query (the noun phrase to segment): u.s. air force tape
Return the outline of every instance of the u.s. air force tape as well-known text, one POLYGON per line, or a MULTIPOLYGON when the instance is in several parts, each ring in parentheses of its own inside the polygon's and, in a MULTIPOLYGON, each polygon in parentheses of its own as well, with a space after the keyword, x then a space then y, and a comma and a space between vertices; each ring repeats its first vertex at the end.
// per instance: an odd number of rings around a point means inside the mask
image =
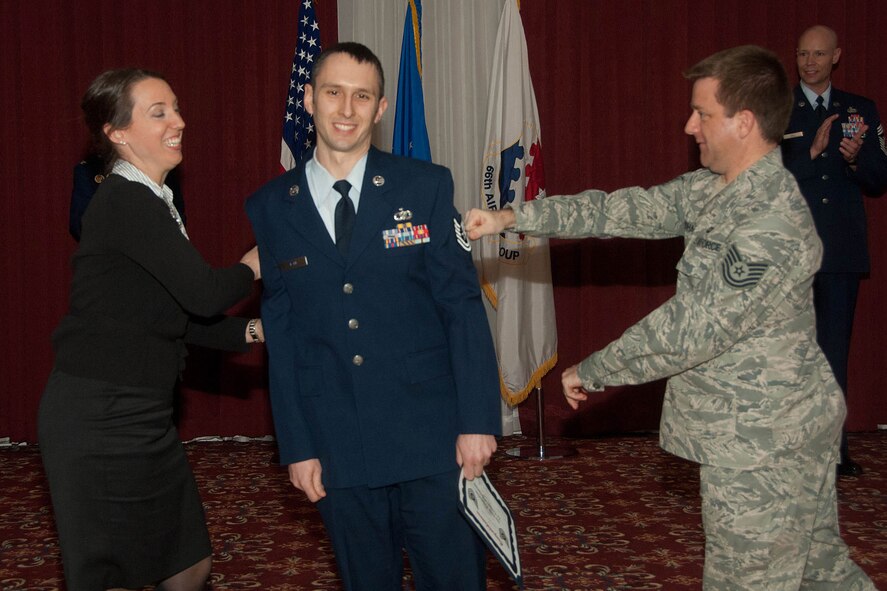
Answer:
POLYGON ((747 262, 743 259, 735 245, 732 245, 728 251, 724 260, 721 268, 723 279, 729 286, 740 289, 750 287, 756 285, 769 267, 768 263, 759 263, 747 262))

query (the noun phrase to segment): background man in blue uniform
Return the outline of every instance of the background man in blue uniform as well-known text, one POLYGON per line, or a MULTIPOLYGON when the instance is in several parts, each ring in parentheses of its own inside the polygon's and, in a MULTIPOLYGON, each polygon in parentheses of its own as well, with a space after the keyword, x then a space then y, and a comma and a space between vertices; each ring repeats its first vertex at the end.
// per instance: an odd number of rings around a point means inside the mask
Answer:
POLYGON ((262 313, 269 356, 271 399, 281 463, 288 465, 291 483, 319 506, 346 589, 377 591, 402 589, 402 548, 407 550, 418 589, 485 590, 485 547, 458 510, 459 465, 469 479, 481 474, 496 447, 495 435, 500 432, 498 375, 495 355, 468 241, 453 205, 453 179, 446 168, 381 152, 371 146, 372 130, 387 108, 381 64, 370 50, 355 42, 328 47, 315 63, 304 101, 318 131, 314 155, 260 189, 245 205, 258 242, 264 282, 262 313))
MULTIPOLYGON (((823 263, 814 283, 814 302, 817 324, 817 338, 846 397, 850 340, 860 278, 869 271, 866 218, 862 195, 878 196, 887 189, 887 153, 883 128, 874 101, 837 89, 831 85, 830 77, 841 56, 835 32, 826 26, 813 26, 800 36, 796 53, 800 84, 794 89, 794 108, 782 146, 785 166, 793 173, 811 209, 816 227, 824 246, 823 263)), ((863 469, 849 457, 846 433, 842 437, 839 473, 843 475, 860 475, 863 469)))

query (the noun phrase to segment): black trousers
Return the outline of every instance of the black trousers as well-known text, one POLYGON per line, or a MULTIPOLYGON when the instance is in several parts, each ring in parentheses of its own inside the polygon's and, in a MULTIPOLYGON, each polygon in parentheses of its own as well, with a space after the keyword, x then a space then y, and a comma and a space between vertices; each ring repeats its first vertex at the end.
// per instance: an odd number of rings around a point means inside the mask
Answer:
MULTIPOLYGON (((817 329, 817 341, 823 351, 847 400, 847 392, 849 355, 853 323, 861 274, 857 273, 820 273, 815 276, 813 287, 817 329)), ((841 448, 841 462, 849 459, 846 430, 842 433, 841 448)))
POLYGON ((340 575, 347 591, 400 591, 403 587, 403 551, 407 553, 417 591, 482 591, 486 589, 486 565, 485 546, 458 509, 458 484, 459 470, 377 488, 359 487, 340 489, 326 488, 327 496, 317 504, 332 544, 340 575))

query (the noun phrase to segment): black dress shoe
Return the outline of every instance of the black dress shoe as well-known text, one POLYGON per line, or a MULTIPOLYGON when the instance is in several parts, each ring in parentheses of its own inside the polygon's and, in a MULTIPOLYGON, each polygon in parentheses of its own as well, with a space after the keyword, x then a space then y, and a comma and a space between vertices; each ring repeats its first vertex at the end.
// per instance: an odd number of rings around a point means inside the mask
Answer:
POLYGON ((837 474, 840 476, 860 476, 863 472, 862 466, 851 459, 847 458, 837 465, 837 474))

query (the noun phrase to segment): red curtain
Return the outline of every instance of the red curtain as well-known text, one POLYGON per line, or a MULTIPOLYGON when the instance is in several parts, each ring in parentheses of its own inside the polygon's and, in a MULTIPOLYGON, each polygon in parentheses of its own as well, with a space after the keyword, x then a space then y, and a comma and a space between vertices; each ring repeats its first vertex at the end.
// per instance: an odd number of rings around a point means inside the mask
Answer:
MULTIPOLYGON (((611 190, 625 186, 659 184, 699 165, 695 143, 682 132, 689 113, 690 86, 681 73, 694 63, 720 49, 754 43, 774 50, 782 59, 792 81, 797 81, 794 52, 798 35, 811 24, 827 24, 837 31, 844 56, 833 77, 835 86, 873 98, 880 105, 882 118, 887 117, 887 78, 884 74, 883 32, 887 23, 887 3, 874 0, 699 1, 595 0, 522 1, 521 11, 527 37, 531 71, 540 113, 548 194, 571 194, 590 187, 611 190)), ((552 250, 559 343, 559 365, 543 379, 546 433, 572 436, 657 428, 664 383, 609 389, 574 414, 562 400, 559 373, 620 335, 629 326, 674 294, 675 266, 682 250, 681 241, 586 240, 554 243, 552 250)), ((870 278, 862 283, 851 352, 848 428, 868 431, 887 421, 884 398, 887 382, 881 339, 887 328, 887 314, 882 303, 887 297, 887 202, 867 199, 873 264, 870 278)), ((534 399, 522 408, 521 422, 525 432, 536 433, 534 399)))
MULTIPOLYGON (((90 81, 104 69, 133 65, 164 73, 176 93, 187 125, 184 137, 185 160, 180 168, 191 239, 211 264, 226 265, 237 261, 254 240, 243 207, 245 197, 279 172, 280 138, 287 88, 295 44, 298 2, 290 0, 241 1, 115 0, 13 0, 0 3, 0 95, 5 113, 0 139, 6 147, 0 165, 3 216, 0 220, 2 301, 0 325, 12 329, 2 345, 2 390, 0 394, 0 435, 17 440, 35 441, 38 400, 52 365, 50 334, 66 310, 70 277, 69 260, 76 244, 66 231, 73 169, 88 144, 78 104, 90 81)), ((261 435, 272 432, 266 393, 265 358, 261 349, 239 356, 191 348, 179 410, 182 435, 227 434, 261 435)), ((319 0, 315 5, 324 46, 337 41, 336 0, 319 0)), ((254 296, 233 312, 257 316, 259 287, 254 296)))
MULTIPOLYGON (((212 264, 231 264, 251 245, 252 237, 242 206, 245 197, 277 173, 282 113, 296 33, 297 1, 113 0, 14 0, 0 3, 0 101, 3 107, 0 218, 0 324, 5 330, 0 359, 0 435, 30 442, 36 440, 36 409, 52 360, 49 336, 66 309, 74 240, 66 233, 72 167, 81 157, 87 141, 78 106, 87 85, 98 73, 110 67, 139 66, 164 72, 177 94, 187 123, 182 180, 192 241, 212 264)), ((887 80, 884 76, 881 37, 887 23, 887 4, 878 0, 741 0, 709 1, 522 0, 521 4, 542 126, 549 194, 570 193, 590 187, 608 189, 661 182, 698 165, 695 145, 682 133, 691 89, 680 73, 694 62, 721 48, 753 42, 776 50, 794 78, 793 50, 797 34, 812 23, 826 23, 837 30, 845 54, 834 78, 837 86, 872 97, 887 112, 887 80)), ((614 389, 599 396, 580 413, 570 413, 560 399, 559 372, 606 343, 672 294, 680 241, 557 241, 552 250, 561 362, 544 381, 548 433, 578 436, 657 427, 663 384, 614 389)), ((260 435, 272 432, 266 393, 265 359, 261 350, 240 356, 195 350, 189 356, 180 412, 181 435, 260 435)), ((887 312, 879 304, 887 294, 887 211, 883 202, 869 201, 873 272, 861 289, 850 372, 850 428, 869 429, 887 420, 880 394, 887 386, 879 339, 887 330, 887 312)), ((317 8, 324 45, 336 41, 336 1, 318 0, 317 8)), ((254 296, 234 312, 256 315, 259 299, 254 296)), ((533 401, 522 410, 526 430, 533 431, 533 401)))

